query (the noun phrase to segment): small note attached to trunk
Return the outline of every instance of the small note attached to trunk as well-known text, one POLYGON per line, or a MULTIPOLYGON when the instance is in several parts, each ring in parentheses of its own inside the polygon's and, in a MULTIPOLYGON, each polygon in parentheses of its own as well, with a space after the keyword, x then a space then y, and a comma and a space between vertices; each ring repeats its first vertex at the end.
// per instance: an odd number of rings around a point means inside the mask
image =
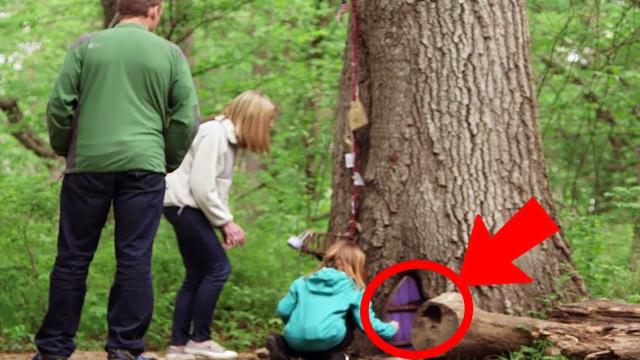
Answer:
POLYGON ((355 167, 355 154, 353 153, 348 153, 346 154, 345 155, 345 159, 346 167, 349 169, 351 169, 355 167))
POLYGON ((364 179, 360 173, 357 172, 353 174, 353 179, 354 185, 359 186, 364 186, 365 184, 365 183, 364 179))
POLYGON ((363 104, 358 98, 356 101, 351 101, 351 106, 348 117, 349 121, 349 125, 352 131, 354 131, 367 125, 368 124, 368 120, 363 104))

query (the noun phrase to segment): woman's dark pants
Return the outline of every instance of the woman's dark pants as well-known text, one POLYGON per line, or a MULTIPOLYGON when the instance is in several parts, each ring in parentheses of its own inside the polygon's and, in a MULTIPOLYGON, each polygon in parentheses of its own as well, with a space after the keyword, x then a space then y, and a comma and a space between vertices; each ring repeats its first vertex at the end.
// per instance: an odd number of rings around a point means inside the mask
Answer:
POLYGON ((190 340, 197 342, 202 342, 211 339, 211 323, 218 299, 231 271, 231 266, 226 254, 209 221, 201 210, 193 208, 166 207, 164 211, 165 216, 173 226, 185 267, 185 278, 176 298, 172 332, 171 344, 179 346, 184 345, 190 340))

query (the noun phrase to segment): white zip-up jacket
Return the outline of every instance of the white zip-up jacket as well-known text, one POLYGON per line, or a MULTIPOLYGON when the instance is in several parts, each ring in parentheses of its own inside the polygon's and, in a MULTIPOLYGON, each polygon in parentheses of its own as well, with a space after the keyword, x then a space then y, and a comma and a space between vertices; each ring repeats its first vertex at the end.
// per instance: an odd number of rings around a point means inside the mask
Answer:
POLYGON ((237 140, 233 123, 223 117, 217 117, 216 119, 202 124, 186 156, 178 169, 166 176, 166 191, 164 201, 164 206, 189 207, 200 209, 206 216, 214 227, 219 227, 233 220, 228 204, 229 192, 232 182, 233 165, 237 140))

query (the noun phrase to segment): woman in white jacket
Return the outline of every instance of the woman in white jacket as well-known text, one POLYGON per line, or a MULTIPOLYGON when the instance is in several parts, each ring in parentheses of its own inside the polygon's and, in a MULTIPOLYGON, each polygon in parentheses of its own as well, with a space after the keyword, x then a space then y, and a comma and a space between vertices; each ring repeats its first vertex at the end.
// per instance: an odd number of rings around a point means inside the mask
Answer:
POLYGON ((256 91, 246 91, 228 104, 221 115, 201 125, 187 155, 178 169, 167 176, 164 214, 174 228, 186 271, 186 276, 175 303, 171 343, 168 353, 169 358, 181 358, 187 355, 197 355, 215 359, 232 359, 237 357, 237 353, 225 349, 211 339, 211 322, 218 298, 232 269, 224 249, 243 245, 245 241, 244 230, 234 222, 228 203, 228 193, 231 186, 234 158, 238 149, 243 148, 260 153, 269 153, 269 133, 276 114, 276 107, 268 97, 256 91), (224 246, 217 238, 213 228, 219 228, 223 235, 224 246))

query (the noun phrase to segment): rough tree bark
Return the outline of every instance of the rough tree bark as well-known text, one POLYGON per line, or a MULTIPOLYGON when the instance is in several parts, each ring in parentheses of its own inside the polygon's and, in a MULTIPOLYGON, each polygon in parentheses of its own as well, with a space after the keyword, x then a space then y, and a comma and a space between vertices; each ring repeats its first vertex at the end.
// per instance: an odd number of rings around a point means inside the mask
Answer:
MULTIPOLYGON (((482 214, 490 230, 495 233, 530 197, 535 196, 550 213, 555 216, 538 129, 537 108, 529 48, 530 40, 524 0, 510 1, 419 0, 403 1, 382 0, 378 1, 359 1, 361 29, 359 85, 362 99, 370 118, 370 124, 355 135, 361 147, 362 167, 366 185, 363 189, 359 220, 363 228, 360 243, 367 253, 371 275, 398 261, 418 258, 434 260, 459 271, 475 215, 482 214)), ((570 250, 560 233, 518 260, 517 264, 536 280, 530 285, 473 288, 475 302, 487 311, 517 314, 540 310, 548 300, 574 300, 588 293, 570 261, 570 250)), ((345 232, 350 210, 350 173, 344 166, 342 141, 348 132, 346 121, 350 97, 350 70, 346 60, 341 85, 341 94, 334 137, 334 191, 332 201, 331 232, 345 232)), ((423 274, 421 280, 429 298, 453 288, 445 279, 433 274, 423 274)), ((382 286, 376 304, 385 304, 393 283, 382 286)))

